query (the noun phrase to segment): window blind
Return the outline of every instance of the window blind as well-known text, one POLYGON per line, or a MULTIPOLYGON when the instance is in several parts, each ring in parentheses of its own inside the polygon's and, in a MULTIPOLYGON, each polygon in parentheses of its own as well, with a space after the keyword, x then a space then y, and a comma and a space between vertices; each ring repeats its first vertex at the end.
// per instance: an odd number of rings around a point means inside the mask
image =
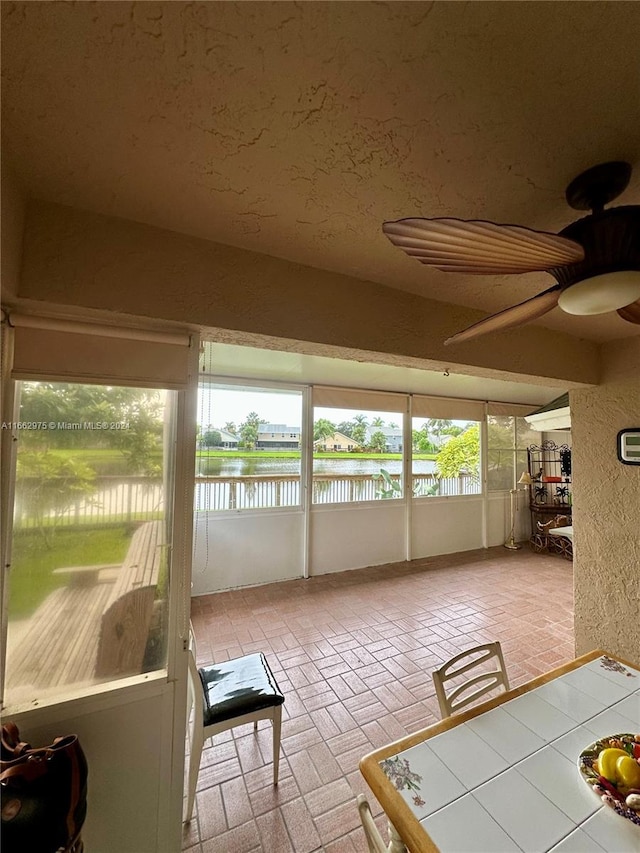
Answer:
POLYGON ((484 417, 484 402, 441 397, 435 397, 419 395, 414 395, 412 399, 412 416, 437 419, 482 421, 484 417))
POLYGON ((187 387, 189 379, 190 337, 187 333, 165 333, 61 321, 49 321, 41 318, 14 316, 9 319, 14 327, 14 346, 12 378, 24 380, 45 379, 52 381, 68 381, 157 387, 180 390, 187 387))
POLYGON ((407 409, 407 395, 398 393, 373 391, 369 390, 341 388, 326 386, 313 386, 313 405, 325 407, 404 413, 407 409))

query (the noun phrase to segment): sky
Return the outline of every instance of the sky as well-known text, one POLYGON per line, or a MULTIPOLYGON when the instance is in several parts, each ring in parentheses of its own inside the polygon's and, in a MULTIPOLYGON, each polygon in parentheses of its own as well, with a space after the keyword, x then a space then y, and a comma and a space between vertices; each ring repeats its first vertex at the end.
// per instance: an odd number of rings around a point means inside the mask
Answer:
MULTIPOLYGON (((211 425, 220 428, 227 422, 233 422, 237 426, 244 421, 250 412, 255 411, 260 418, 268 422, 301 427, 302 411, 302 394, 298 392, 284 392, 280 389, 255 391, 251 390, 208 388, 200 388, 198 396, 198 422, 204 427, 211 425)), ((336 424, 353 419, 353 415, 362 410, 315 407, 314 419, 325 418, 336 424)), ((362 411, 367 417, 369 423, 377 417, 381 417, 385 424, 396 423, 399 427, 403 421, 401 413, 369 411, 362 411)), ((420 429, 427 419, 423 418, 414 418, 414 429, 420 429)), ((454 425, 465 426, 468 421, 453 421, 454 425)))

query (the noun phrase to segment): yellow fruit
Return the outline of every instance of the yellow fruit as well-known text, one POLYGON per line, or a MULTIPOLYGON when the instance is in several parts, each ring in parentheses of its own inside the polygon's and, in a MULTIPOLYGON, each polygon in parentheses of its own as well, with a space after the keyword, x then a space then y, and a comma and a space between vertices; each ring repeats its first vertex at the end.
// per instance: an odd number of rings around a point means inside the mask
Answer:
POLYGON ((616 762, 616 768, 617 782, 627 788, 636 788, 640 786, 640 766, 633 757, 627 755, 624 757, 619 757, 616 762))
POLYGON ((617 779, 616 761, 620 758, 629 758, 630 756, 624 750, 616 748, 608 748, 603 750, 599 753, 597 761, 600 774, 610 782, 615 783, 617 779))

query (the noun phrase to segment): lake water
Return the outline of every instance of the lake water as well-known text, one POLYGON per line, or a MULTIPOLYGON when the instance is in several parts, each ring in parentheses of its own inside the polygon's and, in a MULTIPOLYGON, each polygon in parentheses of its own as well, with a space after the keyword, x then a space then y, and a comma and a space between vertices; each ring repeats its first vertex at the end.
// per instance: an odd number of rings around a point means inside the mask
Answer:
MULTIPOLYGON (((220 457, 211 458, 199 457, 197 461, 197 474, 204 476, 235 477, 244 476, 257 476, 275 474, 296 474, 300 472, 300 460, 293 458, 280 459, 263 457, 249 458, 232 457, 228 458, 220 457)), ((314 459, 314 473, 338 475, 345 474, 361 474, 365 475, 378 474, 382 467, 390 473, 401 474, 402 462, 398 459, 360 459, 350 455, 343 457, 314 459)), ((436 464, 430 460, 414 460, 413 465, 413 474, 434 473, 436 464)))

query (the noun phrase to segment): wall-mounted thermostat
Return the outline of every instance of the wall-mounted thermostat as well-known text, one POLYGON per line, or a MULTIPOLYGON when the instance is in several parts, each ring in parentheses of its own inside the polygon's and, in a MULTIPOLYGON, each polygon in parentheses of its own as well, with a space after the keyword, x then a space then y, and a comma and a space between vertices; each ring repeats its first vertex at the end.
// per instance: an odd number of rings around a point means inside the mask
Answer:
POLYGON ((618 457, 623 464, 636 465, 640 465, 640 427, 621 430, 618 434, 618 457))

